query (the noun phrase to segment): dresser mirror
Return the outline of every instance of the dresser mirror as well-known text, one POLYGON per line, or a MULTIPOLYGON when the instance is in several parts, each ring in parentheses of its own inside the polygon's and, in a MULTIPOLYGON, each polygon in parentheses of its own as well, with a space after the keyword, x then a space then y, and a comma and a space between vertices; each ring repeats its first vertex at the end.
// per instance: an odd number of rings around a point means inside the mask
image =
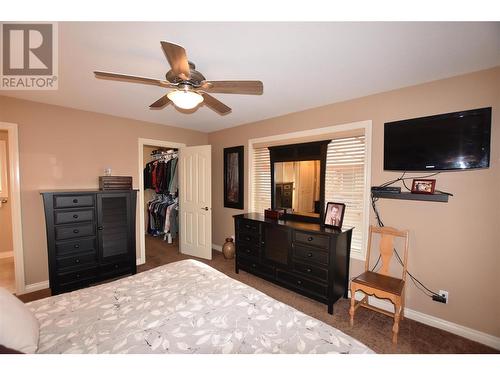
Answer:
POLYGON ((314 142, 270 147, 272 197, 272 208, 286 210, 285 219, 321 223, 322 214, 324 210, 324 198, 327 144, 331 141, 314 142))
POLYGON ((276 208, 284 209, 294 214, 314 217, 319 218, 320 214, 320 160, 277 162, 274 166, 274 172, 276 208))

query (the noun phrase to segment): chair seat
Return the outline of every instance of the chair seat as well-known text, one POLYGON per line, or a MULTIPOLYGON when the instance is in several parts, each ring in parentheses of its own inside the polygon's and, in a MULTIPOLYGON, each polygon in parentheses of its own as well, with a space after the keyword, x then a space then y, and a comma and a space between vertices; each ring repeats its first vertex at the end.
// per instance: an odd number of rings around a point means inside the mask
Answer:
POLYGON ((401 295, 404 285, 404 280, 384 275, 369 271, 366 271, 351 281, 353 282, 382 290, 386 292, 398 295, 401 295))

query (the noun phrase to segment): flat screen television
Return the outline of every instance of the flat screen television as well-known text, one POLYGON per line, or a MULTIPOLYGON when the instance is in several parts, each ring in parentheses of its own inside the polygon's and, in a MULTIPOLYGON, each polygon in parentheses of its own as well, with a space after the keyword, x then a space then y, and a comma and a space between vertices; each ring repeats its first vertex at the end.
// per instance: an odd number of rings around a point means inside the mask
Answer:
POLYGON ((384 123, 384 170, 405 171, 451 170, 479 168, 488 168, 490 155, 491 119, 491 107, 484 108, 411 119, 384 123))

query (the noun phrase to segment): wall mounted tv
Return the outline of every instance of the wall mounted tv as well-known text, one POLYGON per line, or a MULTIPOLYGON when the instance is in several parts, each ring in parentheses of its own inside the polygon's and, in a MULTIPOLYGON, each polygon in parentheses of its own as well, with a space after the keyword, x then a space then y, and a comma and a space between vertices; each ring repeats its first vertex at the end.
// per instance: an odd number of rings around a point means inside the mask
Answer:
POLYGON ((457 112, 385 123, 384 128, 384 170, 405 171, 446 170, 454 170, 478 168, 488 168, 490 155, 491 111, 491 107, 457 112))

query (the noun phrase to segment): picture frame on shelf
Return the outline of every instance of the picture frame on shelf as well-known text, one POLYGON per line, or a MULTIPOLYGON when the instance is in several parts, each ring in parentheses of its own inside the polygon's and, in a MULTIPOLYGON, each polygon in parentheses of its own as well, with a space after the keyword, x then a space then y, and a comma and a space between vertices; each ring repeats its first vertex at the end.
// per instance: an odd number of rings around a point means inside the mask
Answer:
POLYGON ((435 179, 413 179, 411 191, 411 193, 416 194, 434 194, 436 181, 435 179))
POLYGON ((326 205, 325 213, 324 217, 323 224, 326 227, 340 229, 342 228, 346 205, 343 203, 332 202, 328 202, 326 205))
POLYGON ((235 146, 237 147, 224 148, 224 176, 223 174, 224 182, 224 207, 231 208, 240 209, 244 208, 244 151, 244 146, 235 146))

